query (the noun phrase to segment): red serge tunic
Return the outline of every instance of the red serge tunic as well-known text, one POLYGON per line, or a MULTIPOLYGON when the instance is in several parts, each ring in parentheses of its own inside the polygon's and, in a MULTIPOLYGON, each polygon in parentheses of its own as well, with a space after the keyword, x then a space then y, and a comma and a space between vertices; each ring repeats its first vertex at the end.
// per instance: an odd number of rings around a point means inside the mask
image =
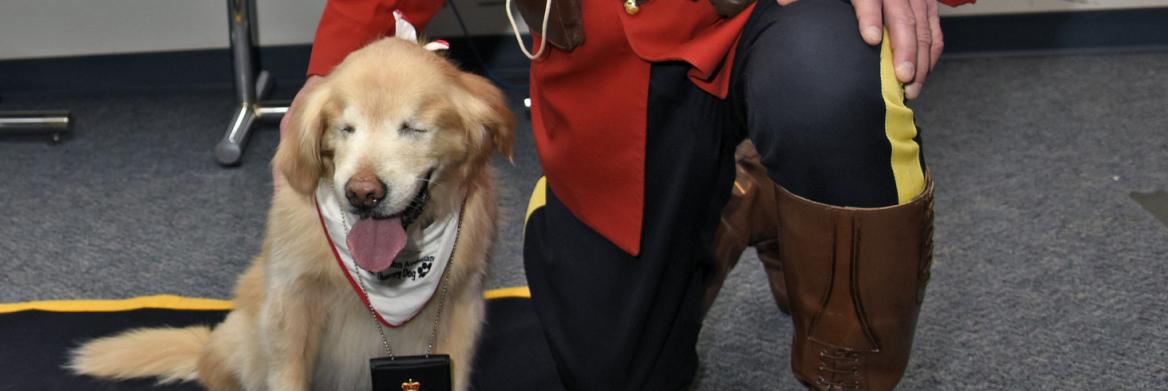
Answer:
MULTIPOLYGON (((571 52, 549 50, 531 65, 532 124, 534 136, 547 181, 558 199, 581 221, 631 255, 639 255, 644 204, 646 124, 650 63, 664 61, 683 61, 691 65, 690 80, 704 90, 723 99, 727 93, 736 43, 752 7, 729 19, 719 17, 708 1, 682 0, 655 0, 642 4, 637 15, 626 14, 621 0, 583 0, 582 7, 585 42, 571 52)), ((383 35, 393 35, 393 9, 401 10, 405 19, 421 30, 443 3, 439 1, 375 0, 330 0, 323 14, 310 61, 309 74, 325 75, 350 52, 383 35)), ((940 0, 949 5, 967 4, 976 0, 940 0)))

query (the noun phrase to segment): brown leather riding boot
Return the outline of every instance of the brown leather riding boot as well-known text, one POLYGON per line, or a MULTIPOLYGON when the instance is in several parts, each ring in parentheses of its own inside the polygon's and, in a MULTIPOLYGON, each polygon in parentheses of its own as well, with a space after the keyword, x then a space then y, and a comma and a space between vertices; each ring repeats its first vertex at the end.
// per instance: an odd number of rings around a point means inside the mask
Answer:
POLYGON ((716 264, 714 274, 707 285, 704 310, 708 310, 716 297, 729 271, 733 269, 745 249, 750 246, 755 247, 759 258, 764 265, 776 303, 782 312, 787 313, 788 307, 785 281, 782 272, 782 263, 778 255, 778 231, 775 186, 768 176, 757 151, 750 141, 745 141, 737 147, 735 154, 736 166, 736 177, 730 198, 723 210, 719 226, 716 231, 714 248, 716 264))
POLYGON ((785 263, 795 332, 791 361, 794 374, 810 388, 820 390, 892 390, 904 374, 910 355, 916 322, 930 273, 932 258, 932 180, 927 174, 925 191, 910 203, 892 207, 867 209, 830 206, 805 199, 779 188, 779 204, 781 256, 785 263))

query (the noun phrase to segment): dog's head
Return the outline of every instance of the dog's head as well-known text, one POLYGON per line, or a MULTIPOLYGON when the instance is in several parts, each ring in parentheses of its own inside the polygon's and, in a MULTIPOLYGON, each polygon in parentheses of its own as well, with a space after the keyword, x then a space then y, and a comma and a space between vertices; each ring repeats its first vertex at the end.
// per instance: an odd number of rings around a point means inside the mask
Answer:
POLYGON ((461 201, 459 190, 483 172, 494 150, 509 158, 515 123, 501 92, 482 77, 461 71, 442 57, 408 41, 387 38, 354 52, 301 101, 290 119, 292 127, 280 144, 272 164, 284 175, 288 186, 306 195, 313 192, 322 178, 330 179, 338 194, 347 197, 352 212, 364 218, 390 218, 410 214, 422 196, 430 198, 425 209, 443 210, 461 201))

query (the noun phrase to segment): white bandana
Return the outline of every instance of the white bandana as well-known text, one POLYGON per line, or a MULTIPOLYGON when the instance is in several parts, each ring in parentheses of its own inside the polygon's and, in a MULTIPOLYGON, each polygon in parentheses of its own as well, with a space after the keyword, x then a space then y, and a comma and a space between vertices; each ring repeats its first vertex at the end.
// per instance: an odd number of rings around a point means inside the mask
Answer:
POLYGON ((327 181, 321 181, 315 194, 316 206, 325 233, 339 266, 358 295, 375 310, 379 321, 390 327, 399 327, 414 318, 427 304, 439 286, 457 240, 461 205, 447 218, 423 228, 421 242, 407 240, 406 246, 398 255, 389 269, 381 273, 384 279, 357 266, 349 251, 346 239, 348 234, 346 224, 354 224, 359 217, 347 212, 335 191, 329 186, 327 181), (368 294, 363 293, 360 285, 355 278, 359 278, 368 294))

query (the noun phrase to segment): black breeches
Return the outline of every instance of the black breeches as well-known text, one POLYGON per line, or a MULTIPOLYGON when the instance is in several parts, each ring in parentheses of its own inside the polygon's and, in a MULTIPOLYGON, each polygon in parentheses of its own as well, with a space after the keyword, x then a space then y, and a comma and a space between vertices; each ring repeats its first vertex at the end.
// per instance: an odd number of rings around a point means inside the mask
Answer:
POLYGON ((737 53, 729 98, 722 100, 696 88, 687 78, 688 65, 663 62, 652 66, 648 108, 645 205, 641 255, 630 256, 579 221, 541 181, 536 188, 525 229, 525 268, 536 308, 565 385, 572 390, 669 390, 685 388, 692 379, 698 358, 694 348, 701 325, 701 307, 705 281, 713 264, 712 245, 714 228, 733 184, 733 149, 745 136, 754 141, 774 182, 799 195, 828 204, 859 207, 889 206, 909 201, 923 189, 923 166, 912 112, 904 107, 901 86, 893 79, 887 48, 867 46, 860 37, 853 8, 842 0, 803 0, 785 8, 764 0, 757 5, 743 33, 737 53))

